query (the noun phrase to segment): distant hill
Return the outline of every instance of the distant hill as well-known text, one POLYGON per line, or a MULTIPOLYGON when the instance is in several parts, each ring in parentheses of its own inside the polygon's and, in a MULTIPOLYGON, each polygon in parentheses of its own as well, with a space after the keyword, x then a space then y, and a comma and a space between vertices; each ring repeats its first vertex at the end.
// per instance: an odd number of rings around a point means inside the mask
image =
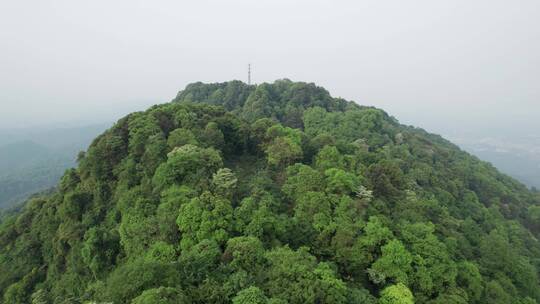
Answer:
POLYGON ((540 189, 540 135, 533 135, 515 134, 511 136, 507 135, 499 135, 496 133, 491 136, 471 135, 463 136, 457 136, 451 139, 469 152, 477 156, 483 160, 490 162, 500 170, 505 173, 519 180, 528 186, 540 189))
POLYGON ((22 201, 32 194, 55 186, 65 170, 75 166, 77 153, 86 148, 94 137, 105 129, 107 125, 102 124, 75 128, 47 129, 25 129, 0 131, 0 142, 4 143, 0 148, 0 208, 7 208, 22 201))
POLYGON ((27 140, 24 141, 8 144, 4 146, 0 146, 0 172, 4 172, 15 169, 26 167, 36 162, 39 162, 50 157, 51 151, 47 148, 34 142, 27 140))

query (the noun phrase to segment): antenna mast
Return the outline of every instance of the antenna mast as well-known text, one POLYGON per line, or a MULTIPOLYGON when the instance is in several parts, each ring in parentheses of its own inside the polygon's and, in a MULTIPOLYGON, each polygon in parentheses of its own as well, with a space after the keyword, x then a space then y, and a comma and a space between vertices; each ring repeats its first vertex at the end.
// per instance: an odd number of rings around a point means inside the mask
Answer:
POLYGON ((252 84, 251 83, 251 65, 249 62, 248 67, 248 85, 252 84))

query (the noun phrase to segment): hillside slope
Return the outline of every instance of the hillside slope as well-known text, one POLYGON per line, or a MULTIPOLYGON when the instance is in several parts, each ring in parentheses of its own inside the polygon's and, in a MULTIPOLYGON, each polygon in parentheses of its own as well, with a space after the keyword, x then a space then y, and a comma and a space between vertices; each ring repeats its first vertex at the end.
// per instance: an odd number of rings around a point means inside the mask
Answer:
POLYGON ((279 80, 272 84, 248 85, 238 81, 216 84, 190 84, 172 102, 128 115, 95 139, 76 169, 66 172, 54 194, 32 199, 21 213, 3 221, 0 231, 0 289, 5 303, 84 303, 88 301, 122 303, 530 303, 540 302, 539 273, 540 266, 540 198, 520 184, 438 136, 399 123, 383 111, 332 97, 327 91, 312 84, 279 80))

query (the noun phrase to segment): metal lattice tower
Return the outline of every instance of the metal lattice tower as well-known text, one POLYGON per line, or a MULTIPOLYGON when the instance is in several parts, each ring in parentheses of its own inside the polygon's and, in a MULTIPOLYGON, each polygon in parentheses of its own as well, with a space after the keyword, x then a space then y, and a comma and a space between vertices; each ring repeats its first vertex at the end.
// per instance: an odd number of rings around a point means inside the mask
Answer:
POLYGON ((252 84, 251 83, 251 65, 249 62, 248 67, 248 85, 252 84))

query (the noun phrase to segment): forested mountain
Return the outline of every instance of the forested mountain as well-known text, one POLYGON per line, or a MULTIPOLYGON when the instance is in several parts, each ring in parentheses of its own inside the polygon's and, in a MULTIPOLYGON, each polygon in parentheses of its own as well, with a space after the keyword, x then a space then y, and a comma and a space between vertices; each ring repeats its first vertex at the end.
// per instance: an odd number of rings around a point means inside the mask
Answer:
POLYGON ((23 201, 30 195, 40 191, 46 190, 56 185, 66 169, 76 166, 76 157, 78 152, 86 148, 94 137, 107 128, 104 124, 90 126, 66 128, 49 128, 6 130, 0 130, 0 209, 11 207, 23 201))
POLYGON ((189 84, 172 102, 126 116, 94 140, 75 168, 65 173, 55 193, 31 199, 20 213, 4 220, 0 229, 0 288, 4 303, 287 303, 533 303, 540 301, 539 272, 540 266, 540 196, 439 136, 401 124, 382 110, 331 97, 327 91, 312 84, 280 80, 271 84, 247 85, 238 81, 216 84, 189 84))

